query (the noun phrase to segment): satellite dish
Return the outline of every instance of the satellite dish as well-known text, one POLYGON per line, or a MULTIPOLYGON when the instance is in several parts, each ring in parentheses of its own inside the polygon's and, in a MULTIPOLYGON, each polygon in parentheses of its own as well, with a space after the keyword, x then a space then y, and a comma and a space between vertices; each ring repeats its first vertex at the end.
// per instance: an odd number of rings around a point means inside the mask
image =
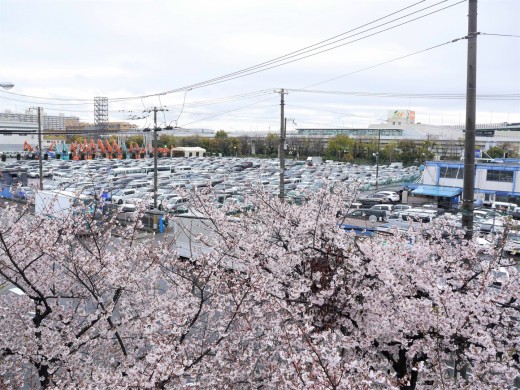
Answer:
POLYGON ((370 223, 371 222, 377 222, 377 217, 374 215, 370 215, 368 219, 370 223))

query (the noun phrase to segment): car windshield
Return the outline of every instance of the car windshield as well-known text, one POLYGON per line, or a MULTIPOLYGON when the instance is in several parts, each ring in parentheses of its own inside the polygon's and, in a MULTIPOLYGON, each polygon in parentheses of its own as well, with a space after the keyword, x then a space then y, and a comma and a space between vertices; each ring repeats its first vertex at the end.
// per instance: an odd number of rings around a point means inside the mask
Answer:
POLYGON ((508 239, 512 241, 520 242, 520 233, 516 233, 514 234, 510 234, 508 235, 508 239))

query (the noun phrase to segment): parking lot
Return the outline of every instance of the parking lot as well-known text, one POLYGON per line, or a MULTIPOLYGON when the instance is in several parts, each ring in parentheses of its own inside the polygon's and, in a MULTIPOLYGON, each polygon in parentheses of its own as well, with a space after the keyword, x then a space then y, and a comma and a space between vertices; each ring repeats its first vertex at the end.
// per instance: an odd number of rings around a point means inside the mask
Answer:
MULTIPOLYGON (((461 214, 456 210, 447 211, 437 208, 435 204, 424 205, 425 200, 407 196, 405 204, 401 204, 403 184, 417 179, 420 174, 418 167, 380 166, 377 173, 378 192, 376 189, 376 167, 332 162, 316 165, 309 165, 304 161, 290 160, 285 163, 284 190, 286 202, 301 203, 308 194, 338 182, 355 184, 359 191, 357 200, 352 203, 338 206, 338 216, 343 216, 345 224, 380 231, 388 231, 393 228, 407 229, 411 223, 427 223, 440 216, 458 227, 461 223, 461 214)), ((179 158, 158 158, 157 181, 157 208, 168 215, 180 215, 189 212, 189 198, 185 195, 194 189, 212 188, 215 205, 227 205, 233 214, 253 208, 248 199, 251 193, 259 190, 279 197, 280 187, 279 163, 277 159, 208 157, 204 158, 179 158)), ((103 198, 106 202, 117 206, 123 220, 128 219, 140 204, 145 203, 147 209, 154 209, 153 187, 154 177, 153 159, 123 160, 100 159, 79 161, 43 160, 43 190, 63 191, 82 196, 103 198)), ((13 200, 22 202, 33 199, 39 182, 39 162, 35 160, 23 160, 9 159, 5 162, 0 162, 0 169, 5 172, 11 172, 13 181, 21 180, 21 176, 25 175, 27 184, 17 188, 11 193, 12 185, 4 180, 2 196, 8 193, 13 200)), ((506 222, 504 215, 484 209, 475 212, 475 229, 484 233, 502 233, 506 222)), ((507 248, 509 252, 515 253, 520 250, 520 244, 516 242, 508 242, 507 248)))
MULTIPOLYGON (((279 168, 277 159, 234 158, 207 157, 203 158, 158 158, 158 207, 167 211, 175 211, 182 208, 184 201, 174 190, 181 188, 189 190, 195 188, 212 187, 218 202, 234 202, 239 206, 243 204, 252 187, 260 187, 265 192, 279 195, 279 168)), ((118 160, 100 159, 98 160, 74 161, 51 160, 43 161, 43 186, 45 190, 64 190, 88 195, 105 194, 106 199, 129 207, 138 200, 147 199, 153 191, 153 159, 131 160, 118 160)), ((288 160, 286 164, 284 190, 288 199, 301 197, 304 191, 312 191, 323 187, 325 181, 358 183, 360 191, 375 190, 376 180, 375 167, 336 163, 307 166, 304 161, 288 160)), ((17 194, 20 198, 31 198, 30 187, 39 181, 38 160, 8 160, 0 164, 0 169, 11 171, 24 171, 28 178, 28 185, 25 192, 17 194)), ((418 168, 390 169, 381 166, 378 173, 378 186, 399 186, 401 183, 415 179, 418 175, 418 168)))

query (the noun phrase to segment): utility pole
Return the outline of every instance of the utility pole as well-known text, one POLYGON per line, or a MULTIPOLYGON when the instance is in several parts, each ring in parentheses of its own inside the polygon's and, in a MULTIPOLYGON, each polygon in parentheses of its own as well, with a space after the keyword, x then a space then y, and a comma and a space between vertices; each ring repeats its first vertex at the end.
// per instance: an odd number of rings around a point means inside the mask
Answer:
POLYGON ((153 144, 154 154, 154 181, 153 185, 154 201, 154 210, 158 209, 157 208, 157 154, 157 109, 158 108, 154 107, 154 125, 153 134, 154 134, 153 138, 154 146, 153 144))
POLYGON ((380 190, 379 189, 378 179, 379 173, 379 161, 380 147, 381 133, 381 129, 378 129, 378 140, 376 156, 376 191, 380 190))
POLYGON ((282 88, 280 92, 281 100, 280 106, 281 108, 280 137, 279 154, 280 172, 279 195, 280 201, 283 202, 284 200, 284 187, 285 157, 285 152, 286 130, 286 120, 284 110, 284 96, 286 93, 282 88))
POLYGON ((43 179, 42 156, 43 158, 42 149, 42 140, 41 135, 42 137, 41 111, 41 107, 30 107, 29 109, 30 111, 36 108, 37 110, 38 135, 38 147, 39 159, 38 157, 39 163, 39 189, 43 191, 43 179))
POLYGON ((473 235, 474 186, 475 178, 475 131, 476 109, 476 77, 477 55, 477 0, 469 0, 468 29, 467 70, 466 112, 465 138, 464 149, 464 171, 463 188, 462 211, 462 226, 466 231, 466 237, 470 239, 473 235))
MULTIPOLYGON (((154 114, 153 142, 154 166, 154 181, 153 186, 154 210, 158 209, 157 208, 157 182, 158 178, 157 169, 157 145, 158 141, 157 136, 157 132, 161 130, 157 126, 157 111, 169 111, 166 109, 154 107, 153 108, 144 112, 153 112, 154 114)), ((146 129, 142 131, 150 131, 146 129)))
POLYGON ((42 136, 41 131, 42 133, 41 118, 41 107, 37 107, 38 117, 38 139, 39 161, 39 189, 43 191, 43 171, 42 166, 43 162, 42 161, 43 157, 42 148, 42 136))

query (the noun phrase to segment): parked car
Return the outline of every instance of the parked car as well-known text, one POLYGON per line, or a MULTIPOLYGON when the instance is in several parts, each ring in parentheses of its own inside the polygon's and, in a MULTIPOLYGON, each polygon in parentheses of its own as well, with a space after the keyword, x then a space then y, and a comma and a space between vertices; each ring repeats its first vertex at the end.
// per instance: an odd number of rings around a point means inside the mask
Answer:
POLYGON ((511 214, 513 219, 516 220, 520 220, 520 207, 515 207, 511 214))
MULTIPOLYGON (((184 198, 176 194, 163 194, 158 197, 158 209, 164 211, 171 212, 178 208, 182 204, 186 203, 189 200, 186 198, 184 198)), ((149 202, 150 208, 153 208, 153 197, 149 202)))
POLYGON ((377 222, 375 221, 384 222, 387 220, 387 215, 385 210, 363 209, 356 209, 346 214, 346 218, 353 218, 367 220, 377 222))
POLYGON ((379 204, 371 207, 372 210, 382 210, 386 212, 387 216, 391 214, 394 209, 394 205, 392 204, 379 204))
POLYGON ((387 195, 383 194, 375 194, 362 198, 358 198, 358 202, 362 203, 365 206, 371 206, 377 204, 389 203, 391 201, 387 195))
POLYGON ((425 208, 412 208, 399 212, 399 214, 403 220, 410 220, 414 222, 430 222, 439 216, 437 210, 425 208))
POLYGON ((507 236, 503 247, 503 251, 510 255, 515 255, 520 253, 520 233, 518 232, 513 232, 515 233, 510 232, 507 236))
POLYGON ((409 209, 413 207, 411 205, 401 204, 397 204, 399 205, 394 205, 393 211, 395 212, 408 210, 409 209))
POLYGON ((125 199, 129 199, 135 197, 137 192, 136 189, 120 189, 113 192, 111 198, 112 203, 114 203, 123 204, 125 199))
POLYGON ((379 195, 384 195, 392 202, 398 202, 400 201, 400 197, 399 194, 393 191, 379 191, 374 194, 379 195))

